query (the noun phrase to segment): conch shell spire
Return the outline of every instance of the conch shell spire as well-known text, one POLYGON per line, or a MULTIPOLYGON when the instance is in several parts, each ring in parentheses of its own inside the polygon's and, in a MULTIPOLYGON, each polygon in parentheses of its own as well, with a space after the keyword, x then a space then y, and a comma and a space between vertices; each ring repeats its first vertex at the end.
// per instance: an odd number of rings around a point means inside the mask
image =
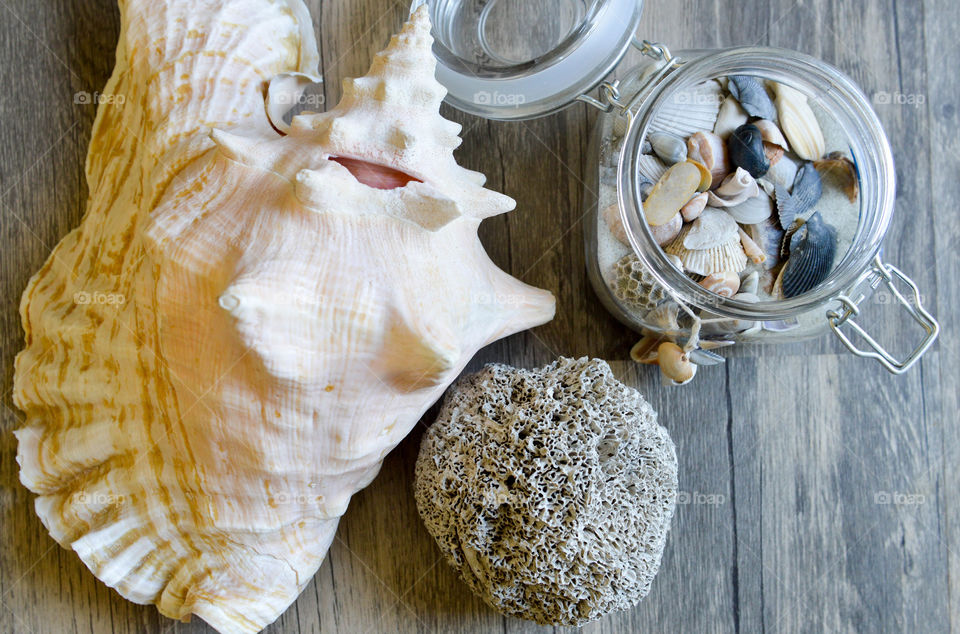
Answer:
POLYGON ((459 127, 438 115, 444 89, 434 80, 427 13, 421 8, 364 77, 345 83, 343 102, 326 114, 300 114, 284 136, 271 117, 270 78, 310 78, 318 57, 308 14, 301 0, 124 0, 116 67, 104 93, 126 95, 124 108, 100 103, 87 159, 88 207, 81 226, 69 234, 30 281, 20 304, 27 345, 16 359, 13 400, 26 416, 17 434, 21 483, 37 494, 36 511, 53 538, 76 553, 95 576, 133 602, 156 605, 162 614, 182 620, 196 614, 221 632, 254 633, 272 622, 296 599, 323 561, 352 495, 375 478, 385 455, 406 435, 482 345, 547 321, 554 315, 554 297, 511 277, 491 263, 477 236, 478 219, 513 208, 512 199, 482 187, 482 177, 455 164, 459 127))
POLYGON ((376 55, 368 73, 362 77, 344 80, 342 100, 333 110, 322 114, 304 114, 294 118, 291 134, 319 134, 323 144, 337 153, 342 146, 342 155, 365 160, 377 164, 388 164, 421 180, 430 182, 458 200, 460 213, 480 219, 512 210, 516 204, 512 199, 482 187, 485 181, 484 175, 461 167, 456 163, 453 152, 460 144, 460 125, 441 116, 438 111, 447 91, 435 78, 436 59, 433 54, 427 5, 420 5, 399 33, 393 36, 387 48, 376 55), (368 144, 366 139, 377 139, 376 144, 368 144))

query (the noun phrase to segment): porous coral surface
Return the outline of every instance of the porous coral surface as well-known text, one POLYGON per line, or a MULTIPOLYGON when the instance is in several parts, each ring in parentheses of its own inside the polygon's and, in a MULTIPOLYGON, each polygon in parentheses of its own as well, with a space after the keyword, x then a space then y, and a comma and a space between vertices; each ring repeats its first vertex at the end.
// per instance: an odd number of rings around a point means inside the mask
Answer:
POLYGON ((422 518, 447 559, 473 591, 498 610, 545 624, 580 625, 616 610, 629 609, 647 594, 659 566, 675 505, 677 485, 677 463, 674 445, 666 430, 656 423, 656 413, 639 392, 618 382, 604 360, 562 358, 541 369, 523 370, 496 363, 460 380, 448 393, 438 418, 424 437, 416 467, 416 500, 422 518))

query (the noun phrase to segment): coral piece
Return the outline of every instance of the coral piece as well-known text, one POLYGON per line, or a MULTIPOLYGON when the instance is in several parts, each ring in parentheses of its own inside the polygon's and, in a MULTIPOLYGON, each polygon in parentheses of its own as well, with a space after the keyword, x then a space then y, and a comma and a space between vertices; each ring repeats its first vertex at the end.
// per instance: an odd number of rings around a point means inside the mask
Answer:
MULTIPOLYGON (((619 300, 633 309, 645 312, 651 310, 668 297, 667 291, 654 279, 649 270, 635 254, 631 253, 618 260, 614 267, 613 279, 610 285, 612 291, 619 300)), ((682 263, 677 261, 676 266, 681 269, 682 263)))
POLYGON ((616 380, 605 361, 563 358, 541 369, 524 370, 496 364, 461 380, 450 390, 437 420, 424 437, 416 467, 415 495, 422 519, 445 555, 473 591, 498 610, 545 624, 579 625, 596 619, 611 611, 629 609, 647 594, 659 566, 675 505, 677 482, 676 451, 667 431, 656 423, 656 413, 638 392, 616 380))
POLYGON ((315 74, 318 58, 309 13, 299 0, 184 1, 132 0, 121 2, 122 22, 116 69, 103 93, 126 95, 124 108, 100 104, 86 164, 90 198, 83 224, 65 238, 30 282, 20 305, 27 345, 17 358, 13 399, 27 419, 17 434, 21 482, 37 494, 36 511, 56 541, 75 552, 98 578, 135 603, 153 603, 167 616, 183 620, 194 613, 222 632, 255 632, 275 620, 304 588, 320 565, 352 495, 376 477, 382 458, 403 438, 479 348, 500 337, 550 320, 554 309, 551 294, 522 284, 493 266, 476 235, 481 218, 512 209, 512 199, 482 188, 483 176, 457 166, 453 156, 460 127, 438 115, 445 91, 436 80, 426 7, 421 8, 362 78, 345 81, 342 103, 328 113, 297 115, 285 137, 272 126, 265 97, 271 78, 290 73, 315 74))

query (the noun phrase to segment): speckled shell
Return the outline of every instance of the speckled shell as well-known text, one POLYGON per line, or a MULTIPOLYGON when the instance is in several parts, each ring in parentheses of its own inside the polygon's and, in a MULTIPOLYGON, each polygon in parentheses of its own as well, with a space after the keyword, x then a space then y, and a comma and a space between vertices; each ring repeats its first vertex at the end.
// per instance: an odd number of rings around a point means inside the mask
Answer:
POLYGON ((453 157, 460 127, 438 115, 445 90, 436 82, 426 8, 421 8, 362 78, 346 81, 342 103, 326 114, 297 116, 284 137, 271 126, 264 99, 270 78, 287 73, 315 74, 318 58, 310 16, 300 0, 204 2, 130 0, 124 3, 116 69, 103 93, 126 95, 125 107, 100 104, 86 166, 90 197, 84 223, 63 240, 26 288, 21 306, 27 346, 16 359, 13 400, 26 416, 17 434, 21 482, 37 494, 36 511, 55 540, 78 555, 97 577, 134 603, 154 603, 164 615, 183 620, 194 613, 222 632, 258 632, 290 606, 321 564, 352 494, 373 480, 385 455, 404 437, 481 346, 552 318, 552 295, 523 284, 493 266, 476 236, 481 218, 512 209, 512 199, 482 188, 483 176, 458 167, 453 157), (403 176, 404 186, 381 188, 358 180, 346 159, 371 171, 403 176))

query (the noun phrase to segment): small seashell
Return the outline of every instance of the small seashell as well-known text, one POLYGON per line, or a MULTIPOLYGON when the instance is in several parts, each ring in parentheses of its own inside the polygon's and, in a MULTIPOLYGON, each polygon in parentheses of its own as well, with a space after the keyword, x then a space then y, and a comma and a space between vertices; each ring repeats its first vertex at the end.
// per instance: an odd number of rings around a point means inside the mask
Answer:
POLYGON ((796 178, 797 172, 799 167, 797 163, 785 155, 777 163, 772 163, 770 168, 763 178, 759 180, 767 193, 772 196, 775 195, 775 186, 779 184, 785 186, 790 191, 796 178), (769 187, 763 185, 765 183, 769 184, 769 187))
POLYGON ((764 141, 763 144, 764 154, 771 167, 782 159, 785 153, 784 149, 774 144, 764 141))
POLYGON ((699 131, 687 139, 687 157, 702 164, 711 172, 712 179, 711 188, 719 186, 723 179, 729 174, 731 170, 726 143, 717 135, 711 132, 699 131))
POLYGON ((666 253, 678 257, 682 263, 682 268, 689 273, 700 275, 709 275, 725 271, 733 271, 740 272, 746 267, 748 260, 744 252, 738 235, 734 235, 730 241, 724 244, 707 249, 688 249, 683 243, 693 223, 686 225, 674 241, 664 248, 666 253))
POLYGON ((666 172, 668 168, 657 156, 648 154, 643 154, 637 158, 637 170, 643 179, 653 183, 658 182, 666 172))
POLYGON ((776 106, 778 111, 781 128, 795 154, 805 160, 816 160, 822 157, 826 149, 825 139, 819 123, 808 102, 807 96, 795 88, 779 83, 774 83, 774 90, 776 94, 776 106))
POLYGON ((680 330, 679 321, 679 305, 673 301, 666 301, 661 303, 654 309, 649 312, 645 315, 644 320, 648 328, 661 333, 671 335, 677 334, 680 330))
POLYGON ((856 165, 848 158, 838 151, 828 155, 826 159, 813 162, 816 168, 824 179, 837 184, 846 195, 851 203, 856 202, 859 194, 859 179, 856 165))
POLYGON ((616 298, 631 309, 645 313, 653 309, 668 297, 664 288, 657 283, 639 258, 635 254, 631 253, 618 260, 614 267, 614 276, 609 285, 616 298))
POLYGON ((740 286, 740 293, 756 294, 759 286, 759 273, 756 271, 752 271, 745 276, 741 281, 740 286))
POLYGON ((706 206, 708 201, 708 192, 701 192, 692 198, 681 210, 681 215, 684 221, 689 222, 695 220, 702 213, 706 206))
POLYGON ((740 227, 738 234, 740 237, 742 246, 747 257, 755 264, 762 264, 766 259, 766 255, 763 249, 740 227))
POLYGON ((629 241, 627 237, 626 230, 621 217, 618 203, 613 203, 604 209, 602 213, 604 219, 612 235, 620 242, 628 246, 630 245, 629 241))
POLYGON ((769 196, 775 196, 775 185, 766 178, 762 178, 760 179, 756 179, 759 187, 764 192, 769 196))
POLYGON ((691 362, 687 354, 673 342, 662 342, 658 348, 658 364, 663 375, 667 380, 676 385, 682 385, 690 382, 696 376, 697 366, 691 362))
POLYGON ((809 219, 798 228, 790 238, 790 256, 782 270, 776 284, 785 298, 792 298, 807 292, 822 283, 828 276, 832 268, 836 250, 836 232, 834 228, 823 221, 819 212, 815 212, 809 219))
POLYGON ((754 77, 746 75, 730 75, 728 79, 728 84, 727 88, 731 95, 736 98, 745 112, 752 117, 759 117, 763 119, 774 119, 778 113, 762 82, 754 77))
POLYGON ((630 353, 631 359, 637 363, 646 364, 655 364, 658 360, 658 349, 659 345, 663 340, 663 336, 659 334, 649 334, 644 336, 631 348, 630 353))
POLYGON ((760 131, 763 141, 777 146, 785 150, 789 150, 789 146, 780 129, 773 121, 766 119, 759 119, 752 122, 752 125, 756 126, 760 131))
POLYGON ((685 161, 670 167, 656 183, 643 206, 645 217, 650 226, 656 226, 665 224, 672 220, 699 189, 703 181, 702 167, 691 161, 685 161))
POLYGON ((638 184, 638 188, 641 195, 641 201, 645 202, 649 196, 650 191, 654 188, 655 183, 648 180, 642 179, 638 184))
POLYGON ((759 190, 758 195, 747 199, 741 203, 726 208, 727 212, 739 223, 744 224, 755 224, 764 221, 772 215, 774 207, 774 203, 770 196, 763 190, 759 190))
MULTIPOLYGON (((698 366, 709 365, 719 365, 725 363, 724 357, 716 353, 701 348, 692 349, 688 354, 690 360, 698 366)), ((701 342, 702 345, 708 342, 701 342)))
POLYGON ((689 227, 684 238, 683 245, 688 249, 694 250, 707 249, 725 244, 738 234, 738 223, 724 210, 706 207, 702 213, 689 227))
POLYGON ((770 162, 766 156, 760 130, 752 124, 746 124, 737 128, 730 136, 728 143, 728 148, 730 160, 734 165, 747 171, 755 178, 761 178, 770 169, 770 162))
POLYGON ((734 97, 728 96, 720 107, 716 119, 713 129, 713 132, 725 140, 738 128, 748 122, 748 116, 739 103, 734 97))
POLYGON ((667 165, 672 165, 687 159, 687 147, 685 142, 681 139, 673 134, 662 132, 654 132, 648 135, 654 153, 667 165))
POLYGON ((688 158, 687 162, 693 164, 700 171, 701 179, 697 191, 700 192, 705 192, 710 188, 712 181, 712 175, 709 169, 703 164, 697 161, 688 158))
POLYGON ((776 186, 776 197, 779 219, 782 228, 788 229, 793 225, 794 221, 812 208, 820 199, 822 195, 822 182, 819 174, 812 162, 805 162, 798 170, 792 189, 790 193, 781 185, 776 186))
MULTIPOLYGON (((745 331, 753 327, 756 323, 755 321, 731 318, 727 318, 712 312, 703 311, 700 316, 703 321, 701 329, 701 335, 710 336, 728 336, 732 334, 745 331)), ((759 298, 755 295, 747 293, 737 293, 732 299, 746 303, 755 303, 759 302, 759 298)))
POLYGON ((671 242, 679 233, 683 225, 683 217, 679 214, 677 214, 665 224, 656 226, 650 225, 651 233, 659 246, 663 246, 671 242))
MULTIPOLYGON (((726 335, 732 333, 742 332, 755 326, 756 322, 751 320, 724 318, 723 316, 707 311, 703 311, 700 316, 703 321, 701 334, 713 336, 718 335, 726 335)), ((759 303, 759 298, 756 294, 747 292, 738 292, 731 298, 737 301, 749 304, 759 303)))
POLYGON ((711 292, 724 297, 731 297, 736 294, 739 289, 740 283, 740 279, 739 274, 730 271, 726 271, 706 276, 699 284, 699 285, 711 292))
POLYGON ((740 204, 746 200, 759 195, 759 187, 755 179, 744 169, 738 168, 736 172, 728 176, 716 191, 710 192, 708 204, 714 207, 729 207, 740 204))
POLYGON ((779 227, 779 223, 772 217, 762 222, 750 225, 745 228, 747 234, 761 249, 764 253, 766 257, 763 263, 764 268, 769 270, 777 266, 780 262, 781 245, 784 235, 784 231, 779 227))
POLYGON ((694 87, 679 91, 667 97, 665 101, 660 107, 650 126, 650 132, 664 132, 672 134, 682 139, 686 139, 698 131, 712 129, 717 119, 722 99, 722 88, 718 82, 711 80, 694 87))
MULTIPOLYGON (((730 325, 732 332, 742 332, 750 329, 757 325, 757 321, 740 319, 732 319, 730 325)), ((741 291, 731 298, 742 303, 753 304, 759 303, 760 299, 755 293, 741 291)))

